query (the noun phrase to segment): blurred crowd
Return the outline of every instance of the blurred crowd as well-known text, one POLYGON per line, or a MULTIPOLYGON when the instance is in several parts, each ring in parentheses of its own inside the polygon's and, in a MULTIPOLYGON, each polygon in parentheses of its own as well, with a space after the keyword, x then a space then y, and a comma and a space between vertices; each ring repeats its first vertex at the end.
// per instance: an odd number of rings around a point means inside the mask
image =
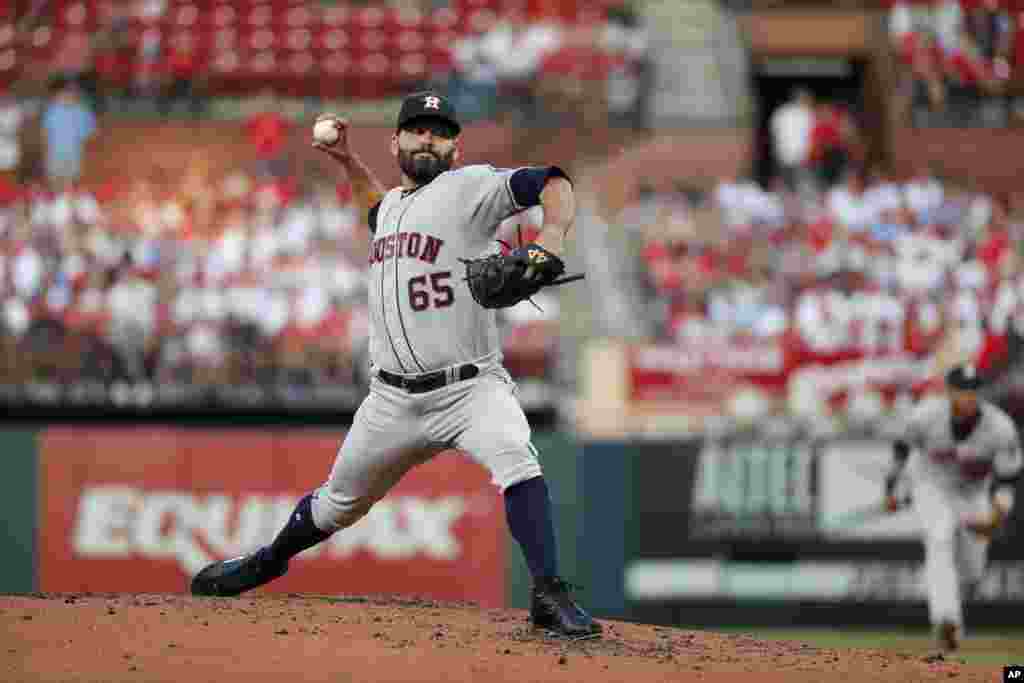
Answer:
POLYGON ((892 5, 889 18, 890 38, 899 69, 897 75, 897 93, 906 117, 917 126, 953 126, 957 127, 1000 126, 1018 122, 1022 113, 1018 105, 1024 79, 1024 6, 1016 0, 899 0, 892 5))
POLYGON ((500 13, 488 12, 480 14, 468 33, 454 43, 452 68, 444 77, 445 83, 459 110, 469 118, 498 118, 520 125, 544 121, 565 122, 567 117, 583 116, 583 123, 594 123, 594 117, 609 118, 613 125, 627 125, 641 130, 646 128, 652 80, 648 31, 639 13, 628 4, 611 4, 603 11, 592 10, 577 22, 567 22, 555 11, 529 11, 526 4, 506 3, 500 13))
MULTIPOLYGON (((646 114, 638 83, 649 79, 644 29, 637 14, 621 3, 448 0, 343 4, 295 15, 295 3, 227 0, 211 15, 198 17, 190 0, 31 0, 13 14, 0 12, 0 49, 16 43, 15 61, 0 68, 0 387, 94 385, 98 399, 109 385, 314 387, 360 385, 366 381, 365 232, 347 186, 289 162, 287 145, 296 132, 280 98, 308 95, 280 78, 254 79, 244 93, 252 104, 242 126, 255 161, 224 174, 197 154, 185 170, 153 159, 152 170, 128 181, 83 178, 85 151, 111 109, 137 113, 140 103, 160 113, 204 116, 217 85, 229 82, 215 51, 229 51, 255 58, 282 49, 295 53, 297 31, 316 38, 308 48, 318 68, 328 68, 333 54, 365 49, 360 36, 382 38, 379 22, 420 16, 408 31, 433 31, 445 21, 443 58, 423 79, 452 93, 467 121, 507 112, 513 124, 566 115, 605 116, 642 129, 646 114), (349 37, 335 45, 328 42, 340 29, 349 37), (247 44, 261 36, 271 42, 257 49, 247 44)), ((540 295, 537 308, 526 304, 501 313, 507 366, 517 378, 550 378, 556 342, 557 299, 540 295)), ((498 235, 513 242, 522 228, 527 239, 543 218, 532 210, 506 222, 498 235)), ((367 76, 347 73, 357 80, 315 78, 349 85, 367 76)))
MULTIPOLYGON (((180 178, 160 171, 125 186, 94 193, 73 182, 56 191, 41 183, 20 187, 7 183, 0 187, 0 335, 3 346, 0 383, 49 382, 64 386, 77 383, 146 382, 157 385, 238 386, 353 386, 365 382, 367 324, 364 281, 368 237, 347 185, 322 177, 303 179, 238 170, 221 178, 211 178, 200 156, 180 178)), ((518 376, 545 376, 553 347, 557 302, 544 302, 543 311, 511 309, 503 319, 511 368, 518 376)), ((539 218, 529 213, 504 225, 506 236, 522 222, 539 218)))
MULTIPOLYGON (((970 181, 945 177, 925 164, 901 178, 884 169, 851 164, 839 181, 818 192, 797 193, 780 182, 765 188, 747 176, 723 177, 709 190, 681 185, 674 191, 656 191, 646 184, 618 220, 623 226, 639 226, 648 285, 661 340, 695 348, 749 348, 770 345, 783 350, 787 373, 806 363, 824 366, 849 360, 863 363, 844 386, 837 382, 834 397, 827 391, 817 399, 849 400, 844 390, 851 384, 872 390, 872 361, 882 370, 890 359, 979 359, 999 352, 1009 326, 1024 312, 1024 240, 1024 197, 991 195, 970 181)), ((896 387, 918 391, 929 387, 896 387)))
POLYGON ((212 97, 248 95, 268 87, 291 98, 375 99, 430 85, 447 88, 467 120, 508 115, 522 125, 585 115, 641 128, 646 124, 651 73, 645 25, 628 0, 541 2, 537 0, 402 0, 316 4, 291 0, 220 0, 210 7, 193 0, 32 0, 12 18, 0 11, 0 87, 17 83, 20 91, 31 91, 51 77, 73 82, 83 91, 86 104, 98 114, 113 111, 204 114, 212 97))

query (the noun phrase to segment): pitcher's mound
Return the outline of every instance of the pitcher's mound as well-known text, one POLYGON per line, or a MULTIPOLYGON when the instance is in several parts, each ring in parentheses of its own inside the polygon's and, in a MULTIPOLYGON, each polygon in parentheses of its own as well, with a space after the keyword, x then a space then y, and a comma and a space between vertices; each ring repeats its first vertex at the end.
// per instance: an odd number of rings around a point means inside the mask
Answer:
POLYGON ((291 596, 283 597, 199 598, 177 595, 42 594, 29 596, 0 596, 0 680, 17 682, 50 681, 84 682, 161 681, 249 683, 448 681, 454 682, 621 681, 636 683, 671 681, 748 681, 786 683, 836 680, 917 682, 930 680, 991 681, 993 673, 943 660, 928 662, 918 657, 877 651, 816 649, 805 644, 606 621, 604 638, 571 643, 553 640, 530 629, 523 610, 485 610, 472 606, 399 598, 291 596))

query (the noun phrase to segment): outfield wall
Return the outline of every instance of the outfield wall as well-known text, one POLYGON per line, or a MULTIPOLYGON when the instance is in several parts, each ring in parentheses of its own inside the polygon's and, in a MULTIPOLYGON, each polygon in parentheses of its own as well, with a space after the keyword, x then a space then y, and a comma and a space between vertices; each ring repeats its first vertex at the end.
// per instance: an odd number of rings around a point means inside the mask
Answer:
MULTIPOLYGON (((813 442, 797 438, 776 440, 732 437, 721 440, 587 444, 582 454, 581 487, 586 493, 583 511, 584 540, 579 544, 577 562, 589 570, 587 601, 599 614, 643 622, 695 626, 738 625, 926 625, 923 560, 916 516, 910 510, 887 516, 860 513, 881 501, 882 480, 891 451, 889 442, 849 438, 813 442)), ((1024 540, 1021 509, 1019 505, 1004 531, 993 542, 988 570, 975 598, 966 604, 967 619, 973 625, 1018 625, 1024 604, 1024 540)))
MULTIPOLYGON (((327 475, 344 431, 317 428, 241 429, 58 426, 49 429, 0 430, 5 476, 0 479, 0 504, 5 562, 0 569, 0 592, 182 592, 190 576, 211 560, 238 555, 271 540, 300 496, 319 485, 327 475)), ((453 450, 410 472, 359 524, 297 558, 293 572, 262 590, 274 593, 303 592, 333 594, 400 593, 476 602, 486 606, 526 606, 529 578, 520 554, 505 527, 503 501, 485 469, 453 450)), ((556 499, 556 511, 566 574, 575 571, 575 445, 563 435, 549 432, 535 435, 556 499)))
MULTIPOLYGON (((925 624, 926 617, 916 519, 909 513, 850 521, 852 513, 879 499, 888 443, 847 437, 820 442, 736 436, 712 440, 578 443, 562 433, 546 432, 534 435, 554 498, 563 574, 582 587, 581 598, 598 616, 686 626, 725 625, 925 624)), ((192 574, 211 559, 233 556, 271 540, 299 496, 318 485, 328 471, 343 431, 311 428, 213 429, 57 426, 41 430, 7 429, 0 432, 4 466, 0 495, 5 563, 0 568, 0 592, 182 592, 192 574)), ((297 559, 293 572, 262 590, 275 593, 362 594, 398 593, 498 606, 527 607, 529 578, 520 553, 505 527, 503 502, 484 469, 457 452, 448 452, 410 473, 364 521, 297 559)), ((967 613, 971 625, 1017 624, 1024 605, 1024 506, 1018 506, 1005 533, 994 541, 989 570, 967 613)))

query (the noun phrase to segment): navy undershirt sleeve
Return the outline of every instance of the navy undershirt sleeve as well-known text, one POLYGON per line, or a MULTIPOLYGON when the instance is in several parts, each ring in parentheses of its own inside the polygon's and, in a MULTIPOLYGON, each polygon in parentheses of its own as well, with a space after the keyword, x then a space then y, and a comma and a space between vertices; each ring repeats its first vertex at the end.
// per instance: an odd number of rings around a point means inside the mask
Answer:
POLYGON ((564 170, 556 166, 542 166, 540 167, 528 167, 517 170, 509 179, 509 186, 516 204, 520 207, 527 208, 540 204, 540 196, 548 179, 554 177, 563 177, 571 183, 571 180, 564 170))

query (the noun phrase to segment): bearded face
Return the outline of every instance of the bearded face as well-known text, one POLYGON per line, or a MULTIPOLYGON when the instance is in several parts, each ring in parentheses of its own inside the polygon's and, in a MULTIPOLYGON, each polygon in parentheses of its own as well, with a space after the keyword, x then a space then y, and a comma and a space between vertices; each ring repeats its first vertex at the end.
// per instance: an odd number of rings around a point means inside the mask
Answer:
POLYGON ((451 169, 454 162, 455 149, 451 148, 445 153, 438 151, 435 145, 416 143, 412 149, 399 148, 398 157, 399 166, 404 174, 419 185, 428 183, 442 173, 451 169))
POLYGON ((427 184, 440 174, 451 169, 457 160, 456 132, 449 123, 443 120, 429 117, 424 117, 414 121, 398 132, 396 139, 398 164, 403 173, 417 185, 427 184))
POLYGON ((952 407, 952 415, 955 420, 963 422, 970 421, 978 415, 979 410, 977 393, 972 390, 950 390, 950 396, 952 407))

